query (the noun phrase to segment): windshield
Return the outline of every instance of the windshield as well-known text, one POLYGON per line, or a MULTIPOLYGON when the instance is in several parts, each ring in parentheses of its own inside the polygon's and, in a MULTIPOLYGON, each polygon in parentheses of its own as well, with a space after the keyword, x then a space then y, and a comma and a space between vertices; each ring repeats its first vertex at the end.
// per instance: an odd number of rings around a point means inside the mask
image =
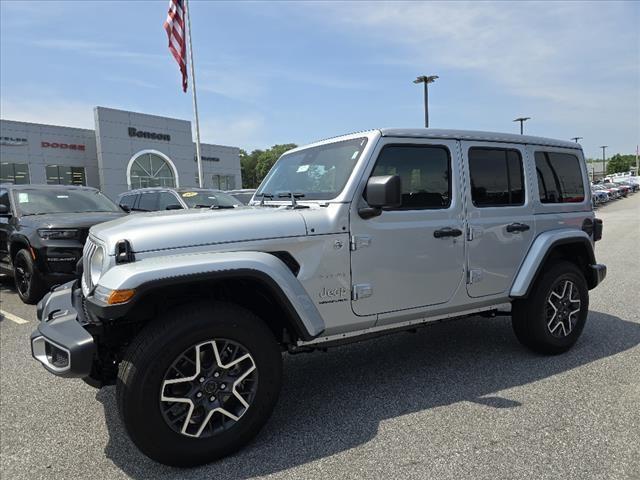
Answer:
POLYGON ((367 142, 367 138, 358 138, 309 148, 283 155, 274 165, 256 193, 256 198, 260 198, 261 194, 268 194, 278 198, 279 194, 289 193, 304 194, 303 200, 326 200, 335 198, 343 189, 367 142))
POLYGON ((204 208, 215 207, 228 208, 242 205, 242 203, 231 196, 222 192, 211 190, 200 190, 194 191, 182 191, 178 192, 182 199, 187 204, 189 208, 204 208))
POLYGON ((20 215, 34 215, 56 213, 112 212, 121 212, 121 209, 117 207, 114 203, 98 191, 90 190, 55 188, 57 189, 45 190, 26 189, 14 191, 15 205, 20 215))

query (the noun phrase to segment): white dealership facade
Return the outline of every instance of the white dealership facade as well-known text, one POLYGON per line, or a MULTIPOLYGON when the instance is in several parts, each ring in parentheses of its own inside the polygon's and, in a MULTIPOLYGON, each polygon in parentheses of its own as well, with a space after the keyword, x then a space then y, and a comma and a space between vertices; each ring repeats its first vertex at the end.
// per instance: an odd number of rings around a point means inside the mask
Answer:
MULTIPOLYGON (((195 147, 190 121, 101 107, 94 107, 95 130, 22 122, 5 119, 0 120, 0 183, 65 184, 87 185, 100 189, 113 199, 126 190, 150 186, 194 187, 198 185, 195 147)), ((242 187, 239 148, 212 144, 201 144, 201 152, 205 187, 226 190, 242 187)))

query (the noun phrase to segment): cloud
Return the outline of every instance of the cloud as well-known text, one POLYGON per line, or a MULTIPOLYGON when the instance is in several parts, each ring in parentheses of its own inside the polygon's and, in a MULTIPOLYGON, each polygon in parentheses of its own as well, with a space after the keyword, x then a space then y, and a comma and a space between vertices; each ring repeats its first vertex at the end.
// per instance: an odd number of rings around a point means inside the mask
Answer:
POLYGON ((104 78, 105 80, 113 82, 127 84, 136 87, 146 89, 156 89, 161 87, 154 83, 150 82, 137 78, 133 77, 115 76, 109 76, 104 78))
POLYGON ((457 75, 455 71, 474 74, 499 103, 508 96, 528 111, 515 113, 534 113, 539 121, 558 131, 572 129, 596 142, 595 136, 605 135, 625 148, 635 147, 640 129, 640 34, 636 26, 640 18, 640 5, 632 2, 411 2, 375 3, 364 8, 361 2, 349 3, 317 3, 299 11, 306 12, 309 20, 321 18, 323 23, 328 22, 345 37, 355 36, 357 42, 368 44, 371 54, 370 62, 377 62, 381 68, 399 66, 413 69, 416 74, 441 74, 440 82, 447 82, 446 74, 457 75))
POLYGON ((0 115, 3 119, 27 122, 48 124, 90 129, 95 129, 93 110, 94 106, 86 103, 68 100, 63 101, 50 98, 39 100, 34 99, 17 101, 1 97, 0 100, 0 115))
POLYGON ((155 54, 132 51, 126 46, 114 43, 96 42, 80 39, 49 38, 40 40, 30 41, 31 45, 41 48, 66 51, 71 51, 81 54, 98 57, 122 59, 127 60, 155 62, 166 59, 166 55, 155 54))
POLYGON ((257 148, 263 148, 266 143, 264 136, 265 131, 265 120, 263 116, 259 114, 246 114, 248 115, 222 117, 201 121, 201 141, 204 143, 217 143, 228 145, 239 146, 247 150, 251 150, 257 148))

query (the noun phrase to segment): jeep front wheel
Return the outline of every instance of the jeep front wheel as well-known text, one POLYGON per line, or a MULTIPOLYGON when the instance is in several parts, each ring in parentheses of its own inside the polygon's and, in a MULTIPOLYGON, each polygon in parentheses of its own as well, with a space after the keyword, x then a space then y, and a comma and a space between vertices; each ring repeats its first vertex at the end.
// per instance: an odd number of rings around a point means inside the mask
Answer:
POLYGON ((281 352, 272 333, 260 319, 244 308, 226 303, 199 303, 171 311, 144 328, 130 346, 120 366, 117 385, 118 406, 125 426, 133 441, 144 454, 161 463, 174 466, 194 466, 209 462, 231 453, 250 441, 269 418, 277 399, 281 383, 282 371, 281 352))
POLYGON ((579 337, 585 325, 588 312, 589 300, 587 284, 583 274, 574 263, 562 261, 550 266, 538 279, 533 286, 528 298, 514 301, 512 307, 512 324, 516 336, 521 343, 531 349, 540 353, 553 354, 563 353, 573 346, 579 337))

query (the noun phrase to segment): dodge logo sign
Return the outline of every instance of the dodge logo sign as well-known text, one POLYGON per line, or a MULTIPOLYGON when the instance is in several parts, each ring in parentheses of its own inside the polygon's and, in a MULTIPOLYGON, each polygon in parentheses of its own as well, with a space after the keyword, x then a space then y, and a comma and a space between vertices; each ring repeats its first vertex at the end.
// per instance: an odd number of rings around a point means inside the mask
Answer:
POLYGON ((166 134, 155 133, 143 131, 139 131, 133 127, 128 127, 128 133, 130 137, 135 137, 153 139, 158 140, 169 141, 171 140, 170 135, 166 134))
POLYGON ((53 142, 47 142, 43 141, 40 146, 43 148, 52 148, 67 149, 74 150, 85 151, 85 145, 81 144, 72 144, 53 142))

